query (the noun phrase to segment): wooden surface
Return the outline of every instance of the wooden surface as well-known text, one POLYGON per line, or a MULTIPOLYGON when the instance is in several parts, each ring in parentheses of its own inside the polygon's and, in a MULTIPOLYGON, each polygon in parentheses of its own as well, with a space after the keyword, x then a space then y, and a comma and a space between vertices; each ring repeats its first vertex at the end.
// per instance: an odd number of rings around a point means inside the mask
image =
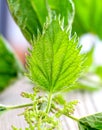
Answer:
MULTIPOLYGON (((76 106, 75 116, 80 117, 85 116, 89 114, 92 114, 96 112, 101 112, 102 110, 102 91, 94 92, 95 93, 83 92, 84 93, 77 91, 76 92, 72 92, 67 94, 66 97, 67 100, 69 101, 74 99, 78 99, 79 101, 79 103, 77 107, 76 106)), ((21 103, 25 103, 30 102, 30 101, 26 99, 21 97, 20 95, 22 91, 27 91, 31 92, 33 87, 26 78, 22 78, 15 83, 4 91, 4 92, 0 94, 0 104, 9 105, 17 105, 21 103)), ((19 116, 23 111, 23 109, 21 109, 17 110, 9 111, 0 116, 0 130, 12 130, 11 127, 13 125, 17 126, 19 129, 20 127, 24 129, 27 124, 26 123, 24 120, 23 116, 19 116)), ((78 129, 77 124, 70 119, 67 118, 63 116, 61 119, 62 121, 63 126, 63 130, 76 130, 78 129)))

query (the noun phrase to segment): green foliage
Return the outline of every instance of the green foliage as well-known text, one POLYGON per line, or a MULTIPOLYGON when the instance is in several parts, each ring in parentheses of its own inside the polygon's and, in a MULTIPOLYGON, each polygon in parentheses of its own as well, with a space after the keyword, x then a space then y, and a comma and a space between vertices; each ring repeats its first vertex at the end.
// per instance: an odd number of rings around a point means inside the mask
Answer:
MULTIPOLYGON (((26 75, 31 79, 35 86, 33 93, 22 93, 23 97, 31 99, 32 104, 27 104, 19 106, 10 107, 0 106, 0 112, 12 109, 26 107, 25 111, 21 114, 25 117, 26 122, 28 123, 28 127, 25 126, 25 130, 61 130, 59 118, 64 115, 78 122, 79 130, 102 130, 102 113, 100 113, 78 119, 72 115, 78 102, 77 100, 72 101, 68 103, 61 95, 63 91, 67 91, 73 89, 77 86, 76 82, 78 78, 83 70, 84 66, 92 65, 92 56, 94 48, 87 54, 88 58, 84 63, 84 55, 80 53, 81 48, 78 44, 78 42, 76 34, 73 36, 70 35, 70 31, 74 16, 74 6, 71 0, 62 0, 64 1, 59 0, 53 1, 55 0, 25 0, 27 1, 21 0, 7 0, 8 2, 9 8, 13 17, 20 28, 24 35, 31 44, 32 42, 32 48, 29 53, 27 57, 27 70, 28 70, 26 75), (49 16, 55 20, 48 19, 45 25, 46 17, 49 16), (41 94, 39 89, 43 89, 47 93, 41 94)), ((102 32, 101 34, 102 27, 100 26, 102 13, 101 4, 101 0, 78 0, 80 1, 74 0, 76 8, 76 13, 73 25, 73 32, 77 31, 78 35, 89 32, 97 35, 102 39, 102 32)), ((82 80, 90 82, 90 79, 84 76, 79 79, 81 88, 83 85, 82 80)), ((22 128, 19 129, 13 126, 12 129, 15 130, 22 130, 22 128)), ((101 68, 95 72, 102 76, 99 72, 101 68)), ((86 86, 91 89, 89 85, 86 86)), ((84 87, 87 85, 85 83, 84 87)), ((95 84, 95 82, 92 83, 95 84)))
POLYGON ((72 88, 76 80, 80 74, 83 68, 83 62, 84 56, 80 54, 80 50, 81 48, 78 44, 77 36, 75 35, 72 37, 63 29, 59 23, 58 19, 57 19, 55 20, 54 20, 46 26, 46 29, 44 29, 43 34, 44 35, 41 35, 39 34, 38 38, 35 40, 34 45, 32 49, 27 57, 27 68, 28 72, 27 76, 37 85, 41 87, 43 89, 50 92, 55 93, 61 91, 65 91, 69 89, 71 86, 72 88))
POLYGON ((95 72, 102 80, 102 66, 98 66, 95 68, 95 72))
POLYGON ((64 1, 57 0, 56 2, 53 0, 21 0, 7 0, 10 11, 17 24, 20 28, 24 35, 30 43, 32 42, 33 38, 37 36, 37 30, 40 29, 38 30, 42 31, 43 25, 46 21, 46 16, 47 18, 48 14, 52 12, 52 16, 54 14, 55 16, 55 13, 61 16, 61 18, 64 18, 65 20, 65 25, 70 24, 72 23, 73 15, 73 8, 71 0, 62 0, 64 1), (71 21, 68 21, 69 20, 71 21))
POLYGON ((52 109, 53 109, 57 110, 56 115, 58 117, 60 117, 62 115, 68 116, 73 114, 75 109, 75 107, 78 103, 78 100, 74 100, 69 102, 66 102, 66 101, 63 97, 62 95, 59 95, 55 96, 53 100, 56 104, 52 104, 52 109))
POLYGON ((50 8, 50 9, 52 12, 52 14, 57 14, 58 17, 60 14, 60 18, 63 19, 64 19, 64 23, 62 23, 66 26, 69 26, 70 29, 71 26, 73 21, 74 15, 74 5, 72 1, 73 0, 63 0, 65 1, 60 0, 56 0, 56 3, 55 0, 48 0, 48 4, 50 8))
POLYGON ((77 33, 79 36, 85 33, 91 33, 97 35, 101 38, 102 38, 102 25, 101 27, 102 19, 102 1, 100 0, 74 0, 75 6, 75 16, 73 24, 73 32, 77 32, 77 33))
POLYGON ((7 0, 10 11, 13 17, 20 28, 24 35, 30 43, 33 39, 34 36, 37 36, 37 32, 38 28, 42 33, 42 29, 48 15, 50 13, 59 15, 60 13, 61 18, 64 18, 64 23, 65 25, 69 25, 72 24, 74 18, 73 28, 73 32, 77 32, 77 33, 79 36, 85 33, 90 33, 98 35, 101 39, 102 37, 102 25, 101 27, 102 19, 101 21, 102 13, 102 7, 101 9, 102 4, 101 0, 74 0, 75 6, 75 19, 74 16, 74 7, 72 3, 72 0, 66 0, 60 1, 62 0, 56 0, 56 2, 53 0, 25 0, 27 1, 21 0, 18 1, 14 0, 7 0))
POLYGON ((8 86, 11 81, 17 78, 19 73, 22 73, 23 69, 21 64, 20 62, 15 55, 15 54, 10 47, 10 46, 1 36, 0 39, 0 91, 4 89, 4 88, 8 86))
MULTIPOLYGON (((33 92, 34 93, 27 93, 23 92, 22 95, 22 96, 26 98, 31 99, 32 103, 32 105, 26 108, 24 112, 20 115, 24 115, 24 117, 28 125, 28 127, 25 127, 25 130, 43 130, 41 129, 46 130, 62 130, 61 123, 59 118, 63 115, 69 116, 73 114, 75 109, 75 105, 76 106, 78 102, 77 100, 69 102, 65 102, 67 101, 59 94, 60 95, 53 95, 51 104, 50 108, 48 112, 46 111, 48 103, 49 97, 49 95, 45 94, 41 95, 40 93, 39 95, 40 91, 38 88, 34 87, 33 92)), ((19 129, 13 126, 12 129, 15 130, 22 130, 22 128, 19 129)))
POLYGON ((25 129, 29 130, 41 130, 43 128, 45 130, 51 130, 57 128, 58 128, 58 119, 53 115, 51 115, 46 112, 47 102, 47 96, 38 96, 39 90, 38 92, 38 88, 34 88, 34 92, 31 94, 27 93, 23 93, 23 97, 30 98, 33 102, 33 106, 30 107, 26 109, 24 113, 23 112, 26 122, 27 120, 27 122, 29 126, 29 127, 25 129))
POLYGON ((51 110, 49 113, 46 112, 48 97, 47 95, 43 96, 45 95, 40 96, 42 95, 39 96, 40 89, 39 91, 38 87, 34 87, 33 91, 34 89, 33 93, 22 93, 22 95, 23 97, 31 99, 32 102, 33 100, 33 105, 31 107, 27 108, 23 114, 24 114, 25 119, 27 122, 29 126, 29 127, 25 129, 30 130, 41 130, 43 128, 45 130, 51 130, 57 128, 59 128, 59 122, 55 115, 53 114, 54 115, 50 115, 51 110))
POLYGON ((25 0, 27 1, 22 0, 16 1, 18 0, 7 0, 8 2, 9 8, 12 15, 15 20, 19 26, 24 35, 27 39, 30 43, 31 42, 33 38, 34 34, 36 37, 37 33, 37 29, 39 28, 39 30, 42 30, 42 27, 37 15, 35 10, 34 9, 30 0, 25 0))
POLYGON ((96 113, 96 114, 85 117, 84 117, 80 119, 79 120, 79 130, 102 130, 102 113, 96 113))

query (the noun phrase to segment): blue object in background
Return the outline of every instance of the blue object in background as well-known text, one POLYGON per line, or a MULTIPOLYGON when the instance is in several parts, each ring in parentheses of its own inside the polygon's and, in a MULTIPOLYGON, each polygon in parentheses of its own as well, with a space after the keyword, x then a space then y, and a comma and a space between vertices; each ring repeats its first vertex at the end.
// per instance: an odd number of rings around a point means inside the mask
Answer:
POLYGON ((6 29, 7 15, 7 7, 6 0, 0 0, 0 36, 2 34, 5 38, 6 36, 6 29))

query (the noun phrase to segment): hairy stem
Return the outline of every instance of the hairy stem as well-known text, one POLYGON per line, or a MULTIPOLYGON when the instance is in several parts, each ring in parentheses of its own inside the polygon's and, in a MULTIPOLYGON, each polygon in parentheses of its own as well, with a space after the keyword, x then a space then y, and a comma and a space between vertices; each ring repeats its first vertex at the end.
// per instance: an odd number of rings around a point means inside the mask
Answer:
POLYGON ((79 119, 71 115, 64 115, 66 116, 77 122, 79 121, 79 119))
POLYGON ((29 104, 24 104, 12 106, 8 106, 6 107, 8 111, 9 110, 18 109, 26 107, 31 106, 34 104, 32 103, 27 103, 29 104))

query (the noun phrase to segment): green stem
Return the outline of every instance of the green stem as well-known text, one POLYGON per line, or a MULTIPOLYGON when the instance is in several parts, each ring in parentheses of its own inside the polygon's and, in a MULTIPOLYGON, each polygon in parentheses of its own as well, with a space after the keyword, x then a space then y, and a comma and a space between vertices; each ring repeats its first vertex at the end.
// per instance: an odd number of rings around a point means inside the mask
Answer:
POLYGON ((71 115, 64 115, 72 119, 77 122, 79 121, 79 119, 71 115))
POLYGON ((6 107, 8 111, 9 110, 18 109, 26 107, 31 106, 34 104, 32 103, 27 103, 29 104, 25 104, 13 106, 8 106, 6 107))
POLYGON ((52 93, 50 93, 48 98, 48 102, 46 110, 46 113, 49 113, 51 107, 52 97, 52 93))

